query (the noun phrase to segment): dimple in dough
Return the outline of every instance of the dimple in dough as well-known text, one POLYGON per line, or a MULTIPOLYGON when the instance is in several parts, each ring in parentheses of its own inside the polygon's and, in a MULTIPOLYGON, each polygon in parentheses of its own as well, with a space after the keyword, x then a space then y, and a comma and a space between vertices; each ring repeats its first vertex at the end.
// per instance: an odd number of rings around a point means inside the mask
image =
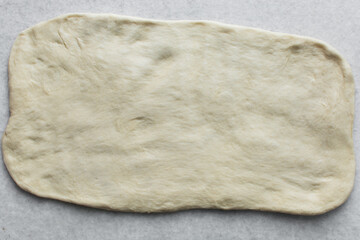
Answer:
POLYGON ((205 21, 158 21, 104 14, 70 14, 41 23, 22 32, 17 38, 12 49, 9 64, 10 112, 11 116, 3 138, 3 150, 5 163, 12 177, 21 188, 36 195, 93 207, 122 211, 153 212, 196 208, 249 209, 311 215, 324 213, 342 204, 347 198, 353 186, 355 167, 352 134, 354 94, 353 78, 348 64, 332 47, 315 39, 205 21))

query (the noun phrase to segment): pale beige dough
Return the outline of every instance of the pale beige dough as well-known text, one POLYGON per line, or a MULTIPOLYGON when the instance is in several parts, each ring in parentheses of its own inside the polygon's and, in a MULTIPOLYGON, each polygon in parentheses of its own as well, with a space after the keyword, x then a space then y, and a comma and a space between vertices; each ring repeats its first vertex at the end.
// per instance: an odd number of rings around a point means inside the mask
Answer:
POLYGON ((11 116, 3 140, 3 151, 5 163, 12 177, 21 188, 36 195, 93 207, 124 211, 150 212, 197 208, 250 209, 282 212, 296 214, 321 214, 344 203, 352 189, 355 169, 352 134, 354 102, 354 86, 350 68, 343 58, 329 45, 314 39, 204 21, 157 21, 103 14, 70 14, 41 23, 22 32, 15 41, 9 61, 9 79, 11 116))

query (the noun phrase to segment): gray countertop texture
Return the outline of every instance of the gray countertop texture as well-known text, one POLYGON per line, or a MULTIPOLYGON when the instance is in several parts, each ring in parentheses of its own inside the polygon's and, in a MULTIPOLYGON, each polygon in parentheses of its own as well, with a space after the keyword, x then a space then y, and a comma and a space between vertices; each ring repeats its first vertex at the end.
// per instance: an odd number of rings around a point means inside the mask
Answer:
POLYGON ((41 21, 47 20, 62 14, 78 12, 110 13, 156 19, 189 20, 208 20, 259 28, 272 31, 308 36, 320 39, 335 47, 351 65, 356 83, 356 111, 353 132, 357 162, 357 172, 354 189, 347 202, 339 208, 319 216, 298 216, 276 213, 248 211, 193 210, 158 214, 144 214, 113 212, 89 208, 47 199, 39 198, 18 188, 9 175, 3 162, 0 161, 0 240, 15 239, 53 240, 66 239, 149 239, 263 239, 267 240, 278 239, 337 239, 341 240, 360 239, 360 201, 359 170, 360 144, 359 120, 360 100, 359 96, 360 78, 360 0, 277 0, 258 0, 248 1, 230 0, 226 1, 216 0, 134 0, 130 1, 84 0, 0 0, 0 133, 2 137, 9 116, 8 99, 8 79, 7 68, 10 51, 16 36, 22 31, 41 21))

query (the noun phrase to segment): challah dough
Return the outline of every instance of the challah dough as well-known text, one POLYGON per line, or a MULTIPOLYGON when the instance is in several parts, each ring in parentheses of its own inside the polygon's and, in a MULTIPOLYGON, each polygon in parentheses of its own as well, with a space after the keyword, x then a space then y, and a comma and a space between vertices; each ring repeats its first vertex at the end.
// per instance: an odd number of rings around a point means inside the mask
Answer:
POLYGON ((12 49, 9 63, 10 117, 3 140, 3 155, 8 170, 19 187, 36 195, 93 207, 122 211, 153 212, 196 208, 249 209, 312 215, 326 212, 342 204, 352 191, 355 168, 352 133, 354 102, 354 83, 349 65, 332 47, 315 39, 205 21, 159 21, 105 14, 70 14, 41 23, 22 32, 17 38, 12 49))

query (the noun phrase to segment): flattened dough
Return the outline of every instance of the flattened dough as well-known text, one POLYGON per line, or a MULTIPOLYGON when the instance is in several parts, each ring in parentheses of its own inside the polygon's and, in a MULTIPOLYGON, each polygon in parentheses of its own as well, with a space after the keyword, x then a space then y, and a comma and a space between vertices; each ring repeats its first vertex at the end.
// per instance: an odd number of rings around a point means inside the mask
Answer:
POLYGON ((204 21, 157 21, 103 14, 70 14, 41 23, 22 32, 15 41, 9 61, 9 79, 11 116, 3 140, 3 151, 5 163, 12 177, 21 188, 36 195, 93 207, 124 211, 151 212, 197 208, 250 209, 282 212, 296 214, 320 214, 335 208, 345 201, 352 189, 355 169, 352 134, 354 94, 353 80, 349 66, 331 46, 314 39, 204 21))

